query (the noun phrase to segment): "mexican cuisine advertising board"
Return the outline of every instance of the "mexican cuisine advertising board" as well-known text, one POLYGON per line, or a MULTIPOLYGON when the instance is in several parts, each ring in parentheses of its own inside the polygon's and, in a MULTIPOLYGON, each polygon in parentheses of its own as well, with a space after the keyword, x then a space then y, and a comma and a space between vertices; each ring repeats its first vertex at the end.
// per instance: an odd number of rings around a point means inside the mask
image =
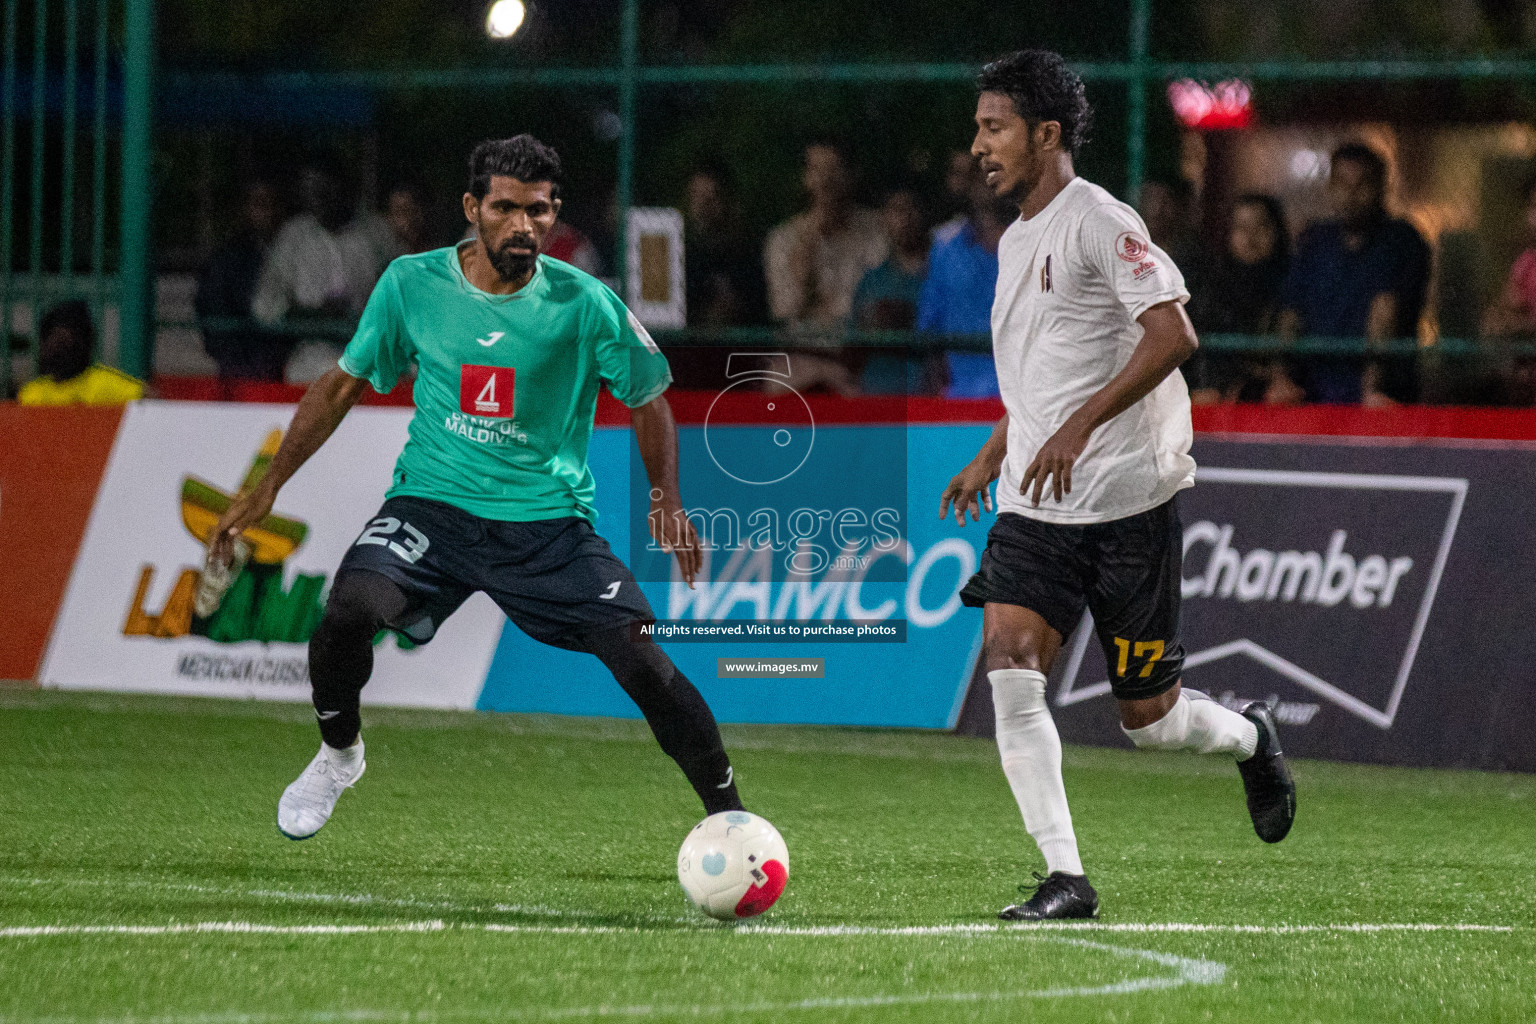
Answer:
MULTIPOLYGON (((336 435, 283 490, 272 515, 251 533, 255 549, 249 566, 213 617, 200 621, 191 610, 205 540, 231 496, 263 459, 269 459, 294 410, 290 406, 147 402, 128 407, 76 560, 39 680, 47 686, 308 700, 307 642, 319 619, 332 572, 380 505, 409 422, 410 410, 356 408, 336 435)), ((464 607, 429 647, 413 648, 392 635, 381 635, 375 649, 375 670, 364 697, 372 703, 474 707, 504 619, 491 602, 479 596, 464 607)))

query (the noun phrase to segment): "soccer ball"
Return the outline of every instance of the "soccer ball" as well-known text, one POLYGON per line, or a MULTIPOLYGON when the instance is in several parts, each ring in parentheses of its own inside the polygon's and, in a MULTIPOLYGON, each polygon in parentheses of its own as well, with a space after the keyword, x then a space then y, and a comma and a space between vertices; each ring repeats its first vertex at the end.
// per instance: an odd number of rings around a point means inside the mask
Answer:
POLYGON ((744 811, 728 811, 711 815, 694 827, 685 839, 678 854, 678 878, 688 900, 710 917, 729 921, 756 916, 771 907, 784 891, 788 877, 789 858, 786 844, 771 822, 744 811))

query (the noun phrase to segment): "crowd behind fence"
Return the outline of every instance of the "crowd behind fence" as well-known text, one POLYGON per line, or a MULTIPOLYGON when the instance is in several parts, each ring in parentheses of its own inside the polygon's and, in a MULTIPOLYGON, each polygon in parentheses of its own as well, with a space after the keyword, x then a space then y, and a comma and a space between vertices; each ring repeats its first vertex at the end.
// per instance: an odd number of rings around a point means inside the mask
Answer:
MULTIPOLYGON (((857 171, 838 139, 814 139, 803 148, 802 208, 758 238, 744 230, 743 201, 728 168, 706 160, 695 166, 683 188, 687 330, 658 332, 680 386, 718 386, 717 349, 734 345, 795 351, 790 385, 804 392, 992 397, 998 389, 988 340, 998 244, 1018 212, 992 195, 969 153, 954 151, 937 181, 893 180, 858 202, 857 171)), ((1331 154, 1327 192, 1333 214, 1295 231, 1278 199, 1251 192, 1233 199, 1217 246, 1201 236, 1193 191, 1185 182, 1148 181, 1137 203, 1152 246, 1180 268, 1191 296, 1186 308, 1203 344, 1184 370, 1194 401, 1387 405, 1412 402, 1528 406, 1536 402, 1536 188, 1525 213, 1530 244, 1510 266, 1505 287, 1484 310, 1479 338, 1438 338, 1433 328, 1431 247, 1414 226, 1387 211, 1387 163, 1370 147, 1349 142, 1331 154)), ((362 200, 344 162, 318 155, 283 181, 247 181, 226 237, 197 273, 192 327, 221 379, 309 383, 332 367, 382 270, 391 259, 455 242, 431 234, 423 189, 408 180, 391 183, 378 209, 362 200)), ((36 365, 16 375, 22 401, 69 397, 67 382, 89 366, 100 309, 64 301, 40 317, 36 365)), ((603 246, 562 220, 546 240, 545 253, 600 276, 608 270, 603 246)))

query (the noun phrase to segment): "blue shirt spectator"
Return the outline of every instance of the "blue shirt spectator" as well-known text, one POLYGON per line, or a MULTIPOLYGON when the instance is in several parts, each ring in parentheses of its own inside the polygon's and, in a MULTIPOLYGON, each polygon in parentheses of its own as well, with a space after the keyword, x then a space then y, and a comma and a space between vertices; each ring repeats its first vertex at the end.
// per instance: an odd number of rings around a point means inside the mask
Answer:
POLYGON ((914 272, 901 265, 897 257, 893 256, 878 266, 865 273, 855 292, 852 315, 856 327, 874 330, 910 329, 913 325, 925 278, 920 269, 914 272))
MULTIPOLYGON (((1386 335, 1395 338, 1415 337, 1430 274, 1430 248, 1412 225, 1398 219, 1384 219, 1366 233, 1353 237, 1339 221, 1315 224, 1304 232, 1282 291, 1282 307, 1300 316, 1302 334, 1322 337, 1365 338, 1373 336, 1370 320, 1373 305, 1380 294, 1393 296, 1395 309, 1386 335)), ((1362 401, 1361 359, 1313 357, 1301 383, 1312 401, 1354 403, 1362 401)), ((1404 401, 1413 396, 1401 393, 1402 371, 1386 373, 1382 391, 1404 401)))
POLYGON ((1371 307, 1377 295, 1387 293, 1396 297, 1394 337, 1414 337, 1423 306, 1430 268, 1430 249, 1411 223, 1388 217, 1359 235, 1354 247, 1343 223, 1332 221, 1314 224, 1303 232, 1296 256, 1282 289, 1282 307, 1299 313, 1307 334, 1324 337, 1362 338, 1367 336, 1371 307))
MULTIPOLYGON (((855 291, 850 319, 853 329, 868 331, 912 331, 916 322, 917 306, 927 268, 928 238, 926 221, 916 189, 900 185, 888 192, 880 211, 891 253, 884 262, 865 273, 855 291)), ((905 350, 866 349, 860 387, 864 393, 909 393, 922 388, 922 361, 911 359, 905 350)))
MULTIPOLYGON (((1338 218, 1310 226, 1303 234, 1281 292, 1282 333, 1289 335, 1376 340, 1415 337, 1432 265, 1429 246, 1410 223, 1388 216, 1383 206, 1387 166, 1377 154, 1358 144, 1349 144, 1334 152, 1329 190, 1338 218)), ((1300 381, 1309 401, 1378 404, 1383 400, 1411 401, 1416 398, 1415 362, 1412 356, 1369 359, 1359 356, 1308 356, 1300 361, 1300 381)))
MULTIPOLYGON (((946 334, 986 334, 990 332, 992 307, 998 270, 996 241, 988 248, 979 236, 973 218, 951 239, 935 247, 930 254, 929 269, 918 303, 917 331, 946 334)), ((947 352, 946 359, 949 381, 944 394, 951 398, 982 398, 998 396, 999 391, 993 355, 967 352, 947 352)))

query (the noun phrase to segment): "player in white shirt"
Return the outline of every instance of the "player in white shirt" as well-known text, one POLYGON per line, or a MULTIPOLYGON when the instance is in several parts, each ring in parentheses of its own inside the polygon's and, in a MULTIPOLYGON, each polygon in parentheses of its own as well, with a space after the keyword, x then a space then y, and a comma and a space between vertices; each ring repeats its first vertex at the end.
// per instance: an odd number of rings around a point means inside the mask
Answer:
POLYGON ((1006 412, 975 459, 951 481, 941 497, 940 517, 953 510, 960 525, 992 508, 988 487, 997 480, 997 517, 978 571, 961 592, 966 605, 984 607, 983 656, 992 688, 1002 766, 1048 870, 1027 900, 1000 912, 1006 920, 1095 917, 1099 901, 1081 865, 1061 772, 1061 744, 1045 698, 1046 679, 1063 643, 1088 608, 1106 656, 1124 732, 1140 748, 1221 752, 1237 758, 1255 831, 1268 843, 1283 840, 1295 817, 1295 791, 1268 706, 1256 701, 1238 713, 1179 685, 1184 654, 1178 633, 1183 534, 1175 494, 1195 481, 1189 394, 1178 368, 1198 347, 1182 305, 1189 297, 1177 266, 1153 244, 1139 215, 1103 189, 1074 175, 1073 159, 1092 117, 1081 80, 1055 52, 1025 49, 986 66, 981 73, 973 151, 994 194, 1018 202, 1021 217, 1002 235, 992 325, 995 362, 1006 412))

